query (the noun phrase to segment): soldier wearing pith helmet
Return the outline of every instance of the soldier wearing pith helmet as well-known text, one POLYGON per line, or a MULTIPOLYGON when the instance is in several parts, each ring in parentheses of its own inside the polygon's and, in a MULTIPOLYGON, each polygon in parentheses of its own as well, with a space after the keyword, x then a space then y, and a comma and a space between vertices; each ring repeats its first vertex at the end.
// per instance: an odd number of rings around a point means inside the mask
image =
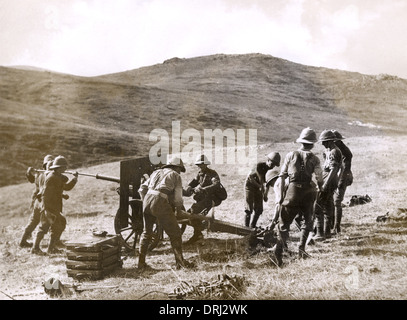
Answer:
MULTIPOLYGON (((193 196, 194 202, 188 210, 191 214, 196 214, 207 215, 211 208, 215 206, 219 206, 224 199, 219 196, 223 187, 221 183, 219 175, 215 170, 208 167, 211 163, 205 154, 201 154, 197 156, 195 163, 199 170, 195 178, 191 180, 187 187, 183 191, 183 196, 193 196)), ((198 219, 191 220, 191 225, 194 229, 194 232, 191 238, 186 241, 185 244, 191 244, 203 240, 204 237, 202 232, 203 228, 202 222, 198 219)))
POLYGON ((339 176, 338 187, 334 194, 334 221, 333 226, 334 232, 339 233, 341 232, 342 208, 342 203, 347 187, 353 183, 353 174, 351 168, 352 161, 353 155, 349 148, 345 144, 343 141, 345 138, 336 130, 332 130, 336 137, 335 144, 340 150, 342 154, 342 164, 340 169, 339 176))
MULTIPOLYGON (((40 222, 41 214, 41 209, 42 193, 43 185, 45 181, 45 176, 46 172, 42 171, 38 171, 31 167, 29 167, 26 173, 26 177, 30 183, 34 183, 35 187, 32 194, 30 208, 32 212, 30 216, 29 222, 25 228, 23 235, 19 244, 21 248, 22 247, 32 247, 32 243, 29 243, 27 240, 40 222)), ((50 155, 46 155, 43 160, 42 166, 44 170, 49 170, 49 167, 54 159, 54 156, 50 155)))
POLYGON ((278 152, 271 152, 266 155, 266 161, 259 162, 249 173, 246 178, 244 187, 245 195, 245 225, 248 227, 254 228, 257 226, 257 222, 260 216, 263 212, 263 202, 268 200, 267 196, 268 188, 265 187, 266 177, 267 172, 277 166, 280 166, 281 157, 278 152))
POLYGON ((187 172, 181 158, 175 157, 168 160, 166 165, 152 173, 150 177, 141 185, 138 191, 143 201, 144 230, 141 236, 139 252, 138 269, 143 270, 147 268, 146 259, 148 249, 152 236, 154 223, 158 222, 162 227, 168 236, 169 236, 175 259, 177 268, 193 267, 193 265, 184 259, 182 247, 182 233, 175 214, 182 211, 183 207, 181 172, 187 172))
POLYGON ((324 162, 322 167, 323 169, 323 174, 324 182, 319 192, 315 206, 316 229, 317 233, 313 240, 323 240, 331 237, 331 232, 334 210, 333 194, 338 186, 338 173, 341 167, 342 161, 342 154, 338 147, 334 144, 337 139, 336 135, 330 130, 325 129, 320 135, 319 140, 325 148, 323 155, 324 162))
POLYGON ((61 251, 57 248, 61 243, 60 238, 66 226, 66 218, 62 215, 63 209, 63 191, 70 191, 76 185, 78 174, 76 172, 71 180, 63 174, 69 165, 65 157, 61 156, 57 156, 49 168, 50 170, 45 176, 44 188, 42 193, 43 195, 41 222, 39 229, 37 233, 32 253, 43 255, 43 253, 40 248, 40 243, 46 233, 50 230, 50 240, 47 252, 51 254, 54 253, 58 253, 61 251))
POLYGON ((283 263, 282 258, 283 250, 289 238, 289 234, 290 226, 296 216, 301 213, 303 217, 299 248, 299 257, 302 258, 308 257, 305 251, 306 240, 313 227, 313 207, 317 191, 316 186, 312 179, 314 175, 319 187, 323 184, 322 175, 322 171, 319 159, 311 150, 317 141, 316 132, 310 128, 304 128, 296 142, 303 144, 298 150, 290 152, 287 154, 281 167, 280 176, 280 188, 278 204, 281 206, 277 228, 278 228, 278 240, 276 246, 273 252, 276 262, 280 267, 283 263), (288 179, 288 186, 286 186, 286 179, 288 179))

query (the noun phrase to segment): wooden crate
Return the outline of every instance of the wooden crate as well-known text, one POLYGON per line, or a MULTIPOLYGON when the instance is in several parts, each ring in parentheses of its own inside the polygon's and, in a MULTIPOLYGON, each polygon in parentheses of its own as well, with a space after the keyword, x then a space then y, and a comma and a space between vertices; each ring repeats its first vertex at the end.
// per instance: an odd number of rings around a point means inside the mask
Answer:
POLYGON ((101 279, 116 269, 122 266, 120 241, 118 236, 97 237, 98 236, 91 236, 84 236, 73 242, 67 242, 66 245, 66 264, 68 276, 78 279, 101 279))

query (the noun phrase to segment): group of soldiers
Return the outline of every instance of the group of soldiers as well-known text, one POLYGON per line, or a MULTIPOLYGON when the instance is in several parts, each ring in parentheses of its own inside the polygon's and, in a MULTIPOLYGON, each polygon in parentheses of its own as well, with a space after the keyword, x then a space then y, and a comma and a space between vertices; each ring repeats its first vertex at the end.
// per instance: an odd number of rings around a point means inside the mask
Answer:
POLYGON ((63 199, 67 199, 70 197, 62 192, 71 190, 76 184, 78 179, 78 172, 73 173, 73 178, 69 179, 63 174, 68 167, 68 163, 65 157, 61 156, 55 157, 51 155, 46 155, 43 161, 43 170, 39 170, 29 167, 26 173, 27 180, 35 185, 30 205, 31 213, 28 224, 25 228, 19 245, 22 247, 32 247, 32 254, 45 255, 46 253, 41 250, 40 245, 46 233, 50 232, 50 240, 48 246, 47 253, 50 254, 60 253, 64 244, 61 240, 61 236, 66 227, 66 218, 62 215, 63 203, 63 199), (27 242, 29 238, 38 225, 39 225, 35 238, 34 244, 27 242))
MULTIPOLYGON (((256 228, 258 220, 263 211, 263 202, 267 201, 270 188, 275 190, 275 207, 274 216, 267 228, 272 229, 277 225, 277 245, 271 250, 272 258, 279 267, 283 264, 283 252, 287 245, 290 227, 294 219, 301 229, 299 248, 299 258, 309 257, 304 248, 312 231, 314 241, 330 238, 332 234, 341 232, 342 204, 347 187, 353 183, 353 177, 351 169, 352 153, 343 142, 344 137, 336 130, 324 130, 317 139, 316 132, 310 128, 304 128, 296 142, 301 144, 300 148, 287 154, 278 173, 274 169, 280 166, 281 158, 279 152, 272 152, 266 155, 266 161, 257 163, 245 179, 245 226, 256 228), (318 141, 324 146, 323 163, 311 150, 318 141)), ((205 155, 199 155, 195 163, 200 168, 197 176, 183 189, 180 174, 186 170, 181 158, 171 158, 164 167, 154 172, 140 187, 139 192, 143 201, 143 210, 145 225, 141 238, 138 268, 143 269, 148 267, 146 263, 147 248, 153 232, 153 224, 158 220, 169 237, 173 250, 177 267, 193 267, 192 263, 188 262, 183 258, 182 245, 196 242, 203 239, 201 219, 190 219, 195 234, 187 241, 182 244, 182 233, 176 217, 181 217, 184 210, 183 196, 194 196, 195 201, 188 212, 192 214, 207 214, 211 208, 218 206, 227 196, 216 171, 207 167, 210 163, 205 155)))
MULTIPOLYGON (((324 130, 318 140, 314 129, 304 128, 296 142, 301 144, 300 149, 287 153, 279 172, 275 171, 282 161, 279 152, 272 152, 266 155, 267 161, 258 163, 248 175, 245 181, 245 226, 256 228, 258 220, 263 211, 263 202, 268 200, 269 189, 273 188, 275 195, 275 209, 273 218, 267 228, 272 229, 277 226, 277 243, 271 254, 279 266, 283 265, 282 257, 288 241, 290 226, 295 218, 301 229, 299 255, 302 259, 308 256, 305 250, 306 243, 311 231, 315 241, 331 237, 332 233, 341 232, 342 202, 347 187, 352 184, 353 178, 351 168, 352 154, 349 149, 343 142, 344 137, 337 130, 324 130), (311 150, 318 141, 325 147, 322 166, 319 158, 311 150)), ((159 223, 169 237, 177 268, 193 268, 194 264, 184 259, 182 246, 203 240, 203 225, 201 219, 189 219, 195 232, 188 241, 182 243, 182 231, 178 221, 186 212, 190 215, 206 215, 212 208, 220 205, 227 197, 227 193, 220 180, 219 174, 207 166, 211 163, 203 153, 196 159, 195 164, 199 169, 197 175, 185 188, 182 183, 181 174, 186 171, 183 161, 179 157, 170 158, 165 165, 153 172, 140 186, 138 191, 143 204, 143 213, 144 225, 139 248, 138 269, 143 270, 149 268, 146 262, 146 258, 153 233, 154 224, 159 223), (185 209, 183 198, 193 196, 194 202, 188 210, 185 209)), ((31 253, 42 255, 46 254, 40 248, 40 243, 46 233, 51 232, 48 253, 59 252, 59 247, 63 246, 60 237, 66 226, 66 220, 62 214, 62 201, 68 197, 64 192, 72 189, 78 181, 78 173, 73 173, 73 178, 69 180, 64 174, 68 165, 67 160, 62 156, 54 157, 47 155, 43 162, 43 170, 27 169, 27 179, 35 185, 31 204, 32 212, 29 222, 25 229, 20 243, 20 247, 32 247, 31 253), (27 241, 37 225, 40 225, 33 245, 27 241)))
POLYGON ((149 245, 153 231, 153 226, 156 221, 161 225, 166 233, 169 237, 175 258, 177 268, 193 268, 194 264, 185 260, 183 256, 182 249, 183 245, 193 244, 199 241, 203 240, 203 223, 198 219, 190 219, 194 232, 190 239, 183 243, 182 240, 182 232, 178 222, 177 218, 183 216, 185 211, 183 197, 188 197, 193 196, 194 202, 186 212, 192 215, 206 215, 212 208, 220 205, 227 197, 227 193, 220 181, 220 177, 216 171, 208 167, 211 163, 203 153, 197 157, 195 164, 199 169, 195 178, 190 181, 187 187, 183 188, 180 174, 186 171, 183 161, 177 157, 168 160, 167 164, 160 169, 154 171, 151 175, 140 187, 138 191, 143 201, 144 229, 140 241, 138 268, 142 270, 148 268, 148 266, 145 261, 149 245))
POLYGON ((304 128, 296 142, 301 144, 300 148, 287 154, 282 165, 279 174, 272 170, 276 166, 280 166, 280 157, 278 153, 270 153, 267 157, 267 162, 259 163, 246 179, 246 201, 245 218, 246 226, 256 227, 256 223, 263 210, 263 201, 267 201, 267 196, 270 188, 273 187, 275 192, 275 207, 274 216, 267 228, 272 230, 277 225, 277 243, 271 252, 273 261, 280 267, 283 263, 283 252, 287 245, 290 227, 294 220, 301 230, 301 234, 298 249, 300 259, 310 256, 304 251, 311 232, 313 236, 311 240, 318 241, 323 240, 341 232, 342 204, 347 187, 353 183, 353 177, 351 166, 353 156, 350 150, 343 142, 344 137, 336 130, 323 130, 318 139, 314 130, 310 128, 304 128), (318 140, 325 147, 322 166, 320 159, 311 151, 318 140), (250 223, 250 217, 253 213, 253 218, 250 223), (253 179, 257 184, 252 183, 253 179))

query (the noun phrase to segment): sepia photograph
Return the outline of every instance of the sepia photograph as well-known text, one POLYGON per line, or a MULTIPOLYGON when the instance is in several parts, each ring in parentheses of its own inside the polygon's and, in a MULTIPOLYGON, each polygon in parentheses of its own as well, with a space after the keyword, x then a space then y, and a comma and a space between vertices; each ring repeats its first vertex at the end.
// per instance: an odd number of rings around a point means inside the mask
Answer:
POLYGON ((229 315, 250 317, 272 307, 274 301, 340 301, 405 300, 407 296, 407 124, 407 2, 403 0, 123 0, 0 0, 0 227, 0 300, 95 301, 123 301, 144 304, 154 318, 173 316, 202 318, 229 315))

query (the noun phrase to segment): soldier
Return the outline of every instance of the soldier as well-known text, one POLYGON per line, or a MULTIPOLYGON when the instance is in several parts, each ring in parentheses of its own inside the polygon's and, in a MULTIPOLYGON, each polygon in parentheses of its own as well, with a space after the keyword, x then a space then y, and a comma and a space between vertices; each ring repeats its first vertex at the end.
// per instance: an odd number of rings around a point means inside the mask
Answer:
POLYGON ((337 130, 332 130, 336 137, 335 144, 340 150, 342 154, 342 165, 340 170, 339 177, 338 187, 334 194, 334 228, 333 226, 334 232, 339 233, 341 232, 341 228, 340 228, 342 216, 342 203, 347 187, 353 183, 353 175, 351 170, 351 166, 352 160, 353 155, 349 148, 344 144, 342 140, 345 139, 337 130))
MULTIPOLYGON (((264 201, 267 202, 268 200, 268 194, 270 189, 273 188, 273 189, 275 196, 275 200, 274 204, 275 204, 273 216, 271 220, 271 223, 266 227, 270 230, 273 230, 278 222, 279 218, 280 206, 279 202, 282 197, 285 195, 281 195, 281 183, 282 177, 279 176, 279 172, 277 172, 273 170, 269 170, 266 174, 266 189, 264 197, 264 201)), ((284 193, 290 181, 287 177, 285 183, 285 188, 284 193)))
MULTIPOLYGON (((30 207, 31 213, 28 225, 26 226, 22 237, 20 243, 19 242, 20 247, 32 247, 32 243, 29 243, 27 240, 40 222, 41 212, 41 197, 42 185, 44 181, 45 172, 36 171, 33 167, 29 167, 26 173, 26 176, 29 182, 35 184, 35 188, 32 194, 30 207)), ((44 157, 42 166, 44 170, 48 170, 50 165, 54 159, 53 155, 48 155, 44 157)))
POLYGON ((320 135, 319 140, 325 148, 323 155, 324 162, 323 167, 323 174, 324 184, 318 195, 315 205, 316 233, 314 240, 323 240, 331 237, 331 231, 334 208, 333 196, 334 192, 338 186, 338 174, 342 161, 342 154, 338 147, 335 146, 336 135, 330 130, 324 130, 320 135))
POLYGON ((265 185, 266 179, 265 177, 267 172, 277 166, 278 168, 280 165, 281 157, 279 153, 275 152, 272 152, 265 156, 267 157, 266 162, 259 162, 251 171, 248 175, 245 181, 245 226, 255 228, 258 220, 260 216, 263 212, 263 202, 268 200, 267 196, 268 188, 265 189, 265 185), (254 211, 253 217, 251 216, 254 211))
POLYGON ((145 261, 149 244, 151 241, 154 223, 158 221, 168 236, 169 236, 174 255, 177 269, 184 267, 187 268, 194 266, 183 258, 182 242, 182 233, 177 220, 176 214, 180 213, 183 209, 182 188, 182 180, 180 174, 186 171, 184 164, 180 158, 176 158, 169 159, 166 165, 152 173, 150 177, 141 185, 138 191, 143 202, 144 229, 140 241, 138 269, 142 270, 148 268, 145 261))
POLYGON ((298 150, 288 153, 281 168, 280 177, 280 193, 281 197, 278 202, 281 206, 277 228, 278 240, 273 252, 278 266, 282 266, 282 255, 288 239, 290 226, 294 218, 301 212, 303 217, 303 222, 301 228, 301 232, 299 248, 299 257, 303 258, 307 257, 305 250, 306 241, 313 226, 313 207, 317 191, 316 186, 312 181, 313 174, 320 188, 323 184, 322 171, 319 159, 311 150, 317 140, 315 131, 310 128, 306 128, 301 131, 300 137, 295 141, 303 145, 298 150), (288 187, 285 186, 285 182, 288 177, 288 187))
POLYGON ((69 191, 76 185, 77 181, 78 173, 75 173, 73 178, 70 181, 63 173, 66 171, 68 164, 67 160, 62 156, 57 156, 50 167, 50 171, 45 176, 45 180, 42 195, 43 201, 42 206, 41 223, 37 233, 34 246, 32 249, 32 253, 42 255, 46 254, 40 249, 40 243, 46 233, 50 230, 50 240, 47 251, 49 254, 58 253, 61 251, 57 247, 60 243, 60 237, 66 226, 66 219, 62 214, 62 207, 63 191, 69 191))
MULTIPOLYGON (((183 192, 184 197, 193 195, 195 202, 188 211, 192 214, 200 214, 207 215, 209 211, 212 207, 217 206, 225 199, 226 192, 221 184, 218 173, 214 170, 209 168, 210 162, 205 155, 199 155, 196 160, 195 163, 200 169, 196 177, 189 183, 187 188, 183 192), (222 192, 225 196, 221 196, 222 192)), ((184 244, 190 244, 203 239, 203 233, 202 235, 203 226, 201 221, 197 219, 192 219, 191 224, 194 229, 193 236, 184 244)))

